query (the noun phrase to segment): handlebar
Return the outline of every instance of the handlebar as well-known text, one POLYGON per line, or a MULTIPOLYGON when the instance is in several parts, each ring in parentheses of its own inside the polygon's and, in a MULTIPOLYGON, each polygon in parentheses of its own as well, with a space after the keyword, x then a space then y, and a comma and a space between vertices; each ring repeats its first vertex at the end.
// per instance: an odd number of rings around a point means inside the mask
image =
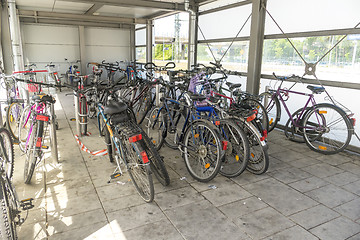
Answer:
POLYGON ((298 75, 293 74, 289 76, 281 76, 281 77, 276 75, 274 71, 273 73, 273 77, 274 75, 275 79, 283 81, 288 79, 295 78, 297 78, 301 83, 301 77, 297 76, 298 75))

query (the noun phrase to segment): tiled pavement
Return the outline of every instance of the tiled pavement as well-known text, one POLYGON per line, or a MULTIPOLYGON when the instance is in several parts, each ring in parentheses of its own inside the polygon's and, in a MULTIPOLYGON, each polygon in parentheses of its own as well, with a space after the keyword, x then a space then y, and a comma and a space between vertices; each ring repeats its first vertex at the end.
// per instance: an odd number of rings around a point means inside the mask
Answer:
MULTIPOLYGON (((116 181, 108 185, 107 181, 115 166, 105 157, 96 157, 82 151, 78 147, 74 138, 74 122, 68 121, 74 114, 71 97, 61 93, 56 106, 59 123, 58 138, 60 163, 55 165, 49 157, 39 165, 31 185, 22 184, 23 158, 17 150, 14 182, 20 197, 34 197, 36 208, 30 211, 27 220, 19 229, 19 239, 178 239, 297 239, 301 240, 306 239, 360 239, 360 157, 348 153, 326 156, 312 152, 303 144, 296 144, 286 140, 282 132, 274 130, 269 137, 270 166, 267 173, 259 176, 246 172, 236 178, 228 179, 219 175, 210 183, 200 183, 190 177, 179 153, 165 147, 160 152, 164 156, 171 179, 171 185, 167 187, 155 182, 155 201, 149 205, 140 199, 126 174, 116 181)), ((91 124, 89 131, 94 133, 89 137, 82 138, 83 142, 92 150, 98 150, 105 147, 102 139, 97 136, 95 124, 91 124)))

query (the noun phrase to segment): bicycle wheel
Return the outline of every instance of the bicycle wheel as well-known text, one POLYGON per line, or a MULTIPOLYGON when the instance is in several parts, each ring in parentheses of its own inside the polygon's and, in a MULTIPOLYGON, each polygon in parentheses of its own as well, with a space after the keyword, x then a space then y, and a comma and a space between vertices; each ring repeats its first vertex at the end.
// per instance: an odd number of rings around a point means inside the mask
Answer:
POLYGON ((158 180, 162 185, 166 186, 170 184, 170 178, 168 173, 164 162, 163 159, 155 148, 151 141, 145 132, 142 131, 142 137, 146 146, 144 148, 150 161, 150 166, 152 171, 155 175, 158 180))
POLYGON ((50 136, 51 150, 51 154, 56 163, 58 162, 58 154, 57 141, 56 128, 57 130, 56 123, 56 117, 53 104, 50 104, 50 117, 51 115, 50 122, 50 136))
POLYGON ((281 114, 281 110, 280 103, 278 99, 275 94, 272 94, 268 92, 263 92, 265 93, 261 93, 260 96, 262 100, 261 102, 262 104, 265 108, 268 116, 269 126, 269 131, 267 132, 271 132, 275 127, 280 119, 281 114))
POLYGON ((2 160, 1 164, 8 178, 11 179, 13 175, 14 169, 14 150, 13 143, 10 132, 6 129, 4 128, 0 128, 0 156, 2 160))
POLYGON ((18 132, 19 140, 19 146, 22 152, 25 152, 25 147, 28 135, 31 125, 32 118, 31 113, 31 106, 26 106, 23 111, 20 118, 19 123, 19 134, 18 132))
POLYGON ((143 122, 147 114, 151 109, 153 105, 155 100, 155 96, 152 96, 152 93, 150 88, 141 98, 139 101, 139 102, 135 108, 137 123, 140 124, 143 122))
POLYGON ((249 142, 245 133, 238 125, 231 120, 227 119, 225 120, 221 120, 219 127, 220 132, 223 137, 227 142, 227 148, 225 151, 225 157, 222 163, 220 170, 220 174, 227 177, 235 177, 240 175, 246 168, 249 159, 250 151, 249 142))
POLYGON ((251 124, 244 119, 237 118, 239 119, 234 119, 238 125, 242 128, 247 136, 249 143, 250 151, 249 160, 247 166, 247 170, 252 173, 259 175, 265 173, 269 166, 269 156, 267 151, 268 147, 265 141, 260 139, 261 137, 258 131, 255 126, 251 124))
POLYGON ((26 154, 24 170, 24 182, 25 184, 29 184, 33 175, 35 168, 37 160, 40 157, 37 149, 36 151, 37 134, 39 126, 39 123, 44 123, 39 121, 34 124, 30 135, 28 141, 28 145, 26 149, 26 154))
POLYGON ((22 104, 18 103, 11 103, 7 109, 6 116, 6 125, 8 128, 11 134, 11 135, 14 139, 16 142, 18 139, 18 135, 19 129, 18 131, 19 126, 19 122, 23 108, 22 104))
POLYGON ((305 142, 303 132, 303 128, 300 126, 303 126, 303 118, 307 113, 310 109, 310 107, 308 107, 304 110, 306 111, 302 114, 303 110, 303 108, 298 109, 297 111, 292 114, 292 117, 297 126, 294 126, 294 125, 290 118, 288 120, 285 126, 284 131, 285 136, 290 140, 296 142, 300 143, 304 143, 305 142), (302 117, 302 119, 299 119, 299 117, 302 117))
POLYGON ((317 152, 325 154, 334 154, 339 152, 345 149, 349 144, 352 135, 354 130, 351 124, 349 119, 344 111, 338 107, 331 104, 324 103, 313 106, 315 107, 310 110, 304 118, 303 122, 304 126, 303 132, 305 141, 309 148, 317 152))
POLYGON ((1 220, 0 221, 0 235, 1 239, 5 239, 12 240, 18 239, 17 236, 16 227, 16 223, 13 221, 12 216, 16 211, 16 204, 12 201, 10 201, 8 192, 6 186, 5 188, 4 180, 1 180, 0 191, 1 194, 0 199, 0 208, 1 206, 0 213, 1 211, 0 216, 1 220))
POLYGON ((166 113, 165 109, 163 107, 160 111, 158 107, 154 106, 152 110, 149 113, 146 120, 146 132, 148 136, 151 140, 157 150, 160 150, 164 142, 164 131, 166 131, 165 127, 164 116, 166 113))
POLYGON ((105 141, 107 148, 107 150, 110 162, 114 162, 115 156, 115 152, 116 152, 113 145, 109 131, 105 125, 104 129, 105 135, 105 141))
POLYGON ((265 108, 260 102, 256 100, 251 98, 246 98, 248 99, 244 99, 243 102, 244 103, 252 107, 258 111, 257 116, 257 117, 260 121, 262 125, 263 129, 267 130, 268 133, 269 129, 269 120, 267 112, 265 108))
POLYGON ((126 138, 125 143, 125 155, 124 157, 127 163, 127 169, 129 173, 131 180, 138 192, 145 202, 152 202, 154 198, 154 189, 152 177, 150 169, 150 165, 148 161, 147 164, 143 158, 143 154, 147 155, 145 151, 145 153, 142 152, 144 151, 141 145, 143 144, 141 139, 139 142, 130 143, 126 138))
POLYGON ((80 117, 80 127, 81 135, 86 135, 87 133, 87 107, 86 98, 82 97, 80 99, 80 104, 79 108, 80 112, 79 111, 80 117))
POLYGON ((221 139, 217 130, 214 125, 210 122, 205 120, 200 119, 193 122, 186 130, 184 135, 183 146, 183 154, 186 166, 191 176, 195 179, 202 182, 207 182, 213 179, 218 173, 220 169, 223 155, 221 139))

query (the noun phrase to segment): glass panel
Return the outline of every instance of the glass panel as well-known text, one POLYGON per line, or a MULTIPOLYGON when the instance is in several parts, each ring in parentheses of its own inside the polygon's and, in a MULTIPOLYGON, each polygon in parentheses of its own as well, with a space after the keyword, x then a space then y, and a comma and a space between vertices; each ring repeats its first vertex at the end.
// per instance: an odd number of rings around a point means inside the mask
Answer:
POLYGON ((189 13, 181 13, 158 19, 154 20, 155 45, 153 49, 154 59, 155 63, 160 66, 164 66, 167 62, 174 61, 177 69, 187 69, 188 45, 188 41, 189 13))
MULTIPOLYGON (((199 25, 204 35, 204 38, 199 30, 198 34, 198 39, 200 40, 209 39, 230 38, 234 38, 237 34, 251 13, 251 4, 247 5, 212 13, 199 16, 199 25)), ((246 36, 250 36, 250 28, 251 20, 250 18, 240 33, 238 37, 246 36)))
MULTIPOLYGON (((237 71, 246 72, 247 70, 248 55, 249 45, 249 41, 243 41, 239 42, 234 42, 233 44, 224 57, 221 63, 225 69, 237 71)), ((231 43, 209 43, 210 49, 208 48, 207 44, 198 44, 198 52, 197 59, 199 63, 207 64, 210 62, 215 62, 214 57, 213 59, 212 52, 217 60, 220 60, 228 48, 231 43)))
POLYGON ((135 45, 139 46, 142 45, 146 45, 146 29, 140 29, 142 30, 135 31, 135 45))
POLYGON ((145 63, 146 61, 146 47, 137 47, 136 50, 136 59, 138 62, 145 63))
MULTIPOLYGON (((328 80, 348 82, 359 82, 360 76, 360 35, 350 35, 345 39, 323 59, 318 64, 316 68, 316 75, 319 79, 328 80)), ((305 65, 286 39, 277 39, 273 40, 265 40, 264 45, 262 67, 262 74, 271 74, 274 72, 279 75, 285 75, 294 74, 302 76, 305 71, 305 65)), ((324 37, 318 37, 298 38, 290 39, 293 43, 305 60, 310 63, 314 63, 321 59, 326 52, 333 46, 335 45, 342 36, 326 36, 324 37)), ((310 76, 305 76, 308 78, 314 78, 310 76)))
MULTIPOLYGON (((285 0, 267 0, 267 8, 270 13, 283 30, 285 33, 335 29, 348 28, 353 28, 359 21, 359 17, 360 1, 356 0, 344 0, 340 1, 330 0, 291 0, 293 1, 285 0)), ((274 34, 281 33, 270 17, 266 14, 265 34, 274 34)))

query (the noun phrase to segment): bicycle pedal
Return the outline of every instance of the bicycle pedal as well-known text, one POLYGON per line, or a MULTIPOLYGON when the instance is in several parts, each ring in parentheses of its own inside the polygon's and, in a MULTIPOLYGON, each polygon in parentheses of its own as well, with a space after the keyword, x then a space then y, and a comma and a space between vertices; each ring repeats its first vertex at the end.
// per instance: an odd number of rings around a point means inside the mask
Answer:
POLYGON ((22 210, 25 210, 23 211, 28 210, 34 208, 34 206, 32 202, 35 199, 31 198, 29 198, 27 199, 21 200, 20 203, 21 201, 20 207, 21 205, 22 210))
POLYGON ((76 121, 76 118, 70 118, 70 121, 76 121))
POLYGON ((119 173, 115 173, 110 176, 111 179, 115 179, 121 176, 123 174, 119 173))
POLYGON ((43 144, 42 149, 49 149, 49 146, 44 146, 43 144))

